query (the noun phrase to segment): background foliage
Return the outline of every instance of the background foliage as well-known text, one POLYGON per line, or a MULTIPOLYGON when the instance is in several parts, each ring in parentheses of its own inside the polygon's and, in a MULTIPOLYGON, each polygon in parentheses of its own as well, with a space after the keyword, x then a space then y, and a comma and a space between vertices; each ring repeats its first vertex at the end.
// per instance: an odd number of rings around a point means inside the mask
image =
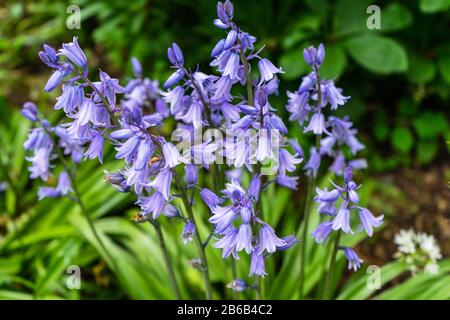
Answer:
MULTIPOLYGON (((165 51, 174 40, 185 50, 187 64, 207 70, 210 50, 223 33, 212 26, 216 2, 211 0, 185 1, 136 0, 131 2, 115 0, 39 1, 18 1, 5 0, 0 7, 0 125, 0 181, 8 181, 10 188, 0 194, 0 298, 171 298, 156 238, 150 225, 136 225, 129 221, 134 212, 131 199, 105 185, 95 163, 87 161, 78 177, 92 215, 110 249, 119 262, 120 271, 113 275, 107 267, 109 261, 93 238, 76 208, 68 201, 36 201, 36 187, 28 181, 22 145, 29 125, 17 113, 18 106, 30 99, 38 101, 41 108, 52 108, 54 96, 41 94, 49 72, 38 62, 37 53, 43 42, 57 46, 77 35, 93 66, 105 68, 110 74, 125 80, 130 74, 130 56, 139 57, 149 77, 163 81, 170 72, 165 51), (63 276, 68 264, 80 265, 88 274, 83 279, 83 291, 66 290, 63 276), (81 9, 81 30, 67 30, 68 4, 78 4, 81 9)), ((327 49, 323 75, 329 78, 339 78, 338 82, 352 98, 344 110, 359 129, 369 163, 370 178, 366 176, 364 201, 394 221, 402 202, 409 214, 417 211, 400 190, 384 178, 410 167, 418 174, 433 167, 445 167, 437 183, 443 191, 449 178, 448 157, 450 134, 449 112, 450 92, 450 43, 447 35, 450 25, 450 0, 376 1, 381 9, 381 30, 368 30, 366 26, 368 0, 315 0, 251 1, 235 0, 236 21, 258 39, 258 45, 266 44, 266 54, 284 68, 279 97, 272 103, 287 119, 285 90, 295 90, 307 69, 300 54, 305 46, 323 41, 327 49)), ((391 260, 390 252, 383 254, 369 248, 364 254, 385 257, 374 262, 383 263, 383 292, 368 291, 365 285, 367 275, 364 270, 354 275, 345 272, 346 284, 336 283, 340 290, 337 298, 427 298, 450 299, 450 261, 442 261, 440 276, 418 276, 406 281, 405 266, 391 260)), ((270 261, 266 298, 295 298, 298 253, 294 250, 270 261)), ((278 230, 288 234, 295 230, 297 219, 280 219, 284 211, 296 217, 305 194, 302 185, 293 202, 287 190, 271 190, 263 204, 278 230)), ((176 237, 168 237, 170 250, 175 259, 184 298, 202 298, 200 275, 186 263, 195 253, 176 237)), ((321 297, 319 282, 324 272, 325 250, 311 243, 306 287, 312 297, 321 297)), ((231 297, 223 286, 230 278, 217 250, 208 249, 217 297, 231 297)), ((164 221, 163 227, 166 234, 180 234, 180 224, 164 221)), ((376 240, 357 239, 366 247, 375 248, 376 240)), ((303 145, 307 145, 296 127, 293 123, 291 135, 298 135, 303 145)), ((240 261, 241 275, 245 277, 248 261, 240 261)), ((111 159, 106 163, 111 169, 120 165, 111 159)), ((408 228, 411 220, 405 219, 398 227, 408 228)), ((450 212, 448 201, 444 196, 444 212, 450 212)), ((344 260, 340 257, 340 273, 344 272, 344 260)), ((429 232, 439 229, 432 223, 429 232)), ((206 224, 200 231, 207 234, 206 224)))

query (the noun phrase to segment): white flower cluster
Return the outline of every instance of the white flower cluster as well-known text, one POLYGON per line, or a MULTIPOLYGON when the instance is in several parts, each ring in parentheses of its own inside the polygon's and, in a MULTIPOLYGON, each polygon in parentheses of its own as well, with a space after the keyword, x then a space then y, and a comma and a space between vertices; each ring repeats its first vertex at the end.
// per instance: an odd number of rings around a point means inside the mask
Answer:
POLYGON ((401 230, 395 237, 394 242, 398 245, 398 250, 393 257, 405 262, 408 266, 408 268, 414 275, 421 271, 422 271, 428 274, 436 274, 439 269, 437 262, 442 256, 438 245, 434 236, 421 232, 417 233, 411 229, 409 230, 401 230))

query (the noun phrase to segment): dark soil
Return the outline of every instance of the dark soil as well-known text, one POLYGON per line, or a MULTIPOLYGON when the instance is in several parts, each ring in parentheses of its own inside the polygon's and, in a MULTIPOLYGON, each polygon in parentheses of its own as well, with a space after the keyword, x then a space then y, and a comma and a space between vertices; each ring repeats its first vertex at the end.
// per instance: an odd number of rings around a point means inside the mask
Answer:
POLYGON ((382 184, 376 190, 373 201, 374 205, 373 212, 383 212, 389 221, 385 228, 376 233, 374 238, 364 241, 359 247, 359 251, 366 264, 382 265, 392 260, 393 255, 397 249, 393 239, 399 230, 412 228, 416 231, 424 232, 433 235, 440 246, 443 257, 450 257, 450 164, 442 164, 425 169, 402 169, 397 172, 383 175, 377 178, 382 184))

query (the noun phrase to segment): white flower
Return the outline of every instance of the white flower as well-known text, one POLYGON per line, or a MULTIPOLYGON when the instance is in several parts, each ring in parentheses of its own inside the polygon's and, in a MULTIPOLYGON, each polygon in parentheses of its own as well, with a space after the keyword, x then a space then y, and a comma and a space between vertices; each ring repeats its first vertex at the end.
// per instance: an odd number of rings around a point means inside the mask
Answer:
POLYGON ((439 247, 434 237, 425 233, 417 233, 411 229, 409 230, 402 230, 395 236, 394 241, 398 245, 398 250, 395 254, 394 257, 406 263, 409 270, 414 274, 421 271, 431 275, 437 274, 439 270, 439 266, 436 261, 442 258, 442 256, 439 247))
POLYGON ((407 231, 405 230, 400 230, 399 234, 396 235, 394 239, 395 244, 397 244, 399 252, 408 254, 410 253, 414 253, 416 250, 414 241, 415 237, 414 231, 411 229, 407 231))

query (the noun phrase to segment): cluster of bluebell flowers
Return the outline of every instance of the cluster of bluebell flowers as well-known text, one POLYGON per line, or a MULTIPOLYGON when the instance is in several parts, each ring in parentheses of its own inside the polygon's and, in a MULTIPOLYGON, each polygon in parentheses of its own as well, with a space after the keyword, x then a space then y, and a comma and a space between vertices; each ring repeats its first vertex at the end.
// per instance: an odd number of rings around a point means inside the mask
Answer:
MULTIPOLYGON (((366 208, 359 206, 359 197, 357 191, 360 187, 353 181, 352 168, 347 166, 344 173, 344 183, 341 187, 332 182, 334 188, 330 191, 317 188, 316 191, 317 195, 314 197, 314 201, 318 203, 318 212, 330 219, 323 222, 314 230, 312 234, 318 244, 325 242, 333 231, 341 231, 347 234, 354 234, 351 225, 351 212, 358 212, 359 223, 358 231, 365 231, 369 237, 373 235, 373 229, 382 225, 383 221, 383 215, 376 217, 366 208)), ((344 247, 345 256, 349 261, 349 266, 353 269, 360 266, 359 261, 356 257, 356 253, 350 248, 344 247)))
POLYGON ((327 105, 332 112, 344 105, 350 97, 342 95, 342 89, 336 87, 334 81, 320 78, 320 68, 325 58, 325 47, 321 44, 316 48, 311 46, 304 50, 304 60, 312 69, 311 73, 304 77, 298 89, 294 92, 287 92, 288 98, 288 104, 285 106, 290 113, 290 121, 297 121, 300 126, 304 126, 304 133, 311 132, 320 139, 319 145, 313 146, 310 151, 310 156, 304 168, 310 176, 316 176, 321 163, 322 157, 326 155, 335 159, 329 169, 337 175, 342 175, 345 167, 350 166, 356 169, 361 169, 367 166, 365 159, 357 159, 346 161, 342 147, 344 145, 348 146, 352 155, 365 148, 356 137, 357 130, 352 127, 353 125, 347 118, 341 119, 335 116, 329 116, 327 119, 324 113, 327 105), (305 127, 303 124, 309 121, 305 127))
MULTIPOLYGON (((331 111, 335 111, 346 103, 350 97, 342 95, 342 89, 336 87, 333 80, 320 79, 320 69, 325 57, 325 47, 321 44, 316 48, 311 46, 304 50, 304 60, 312 68, 312 72, 303 78, 297 91, 287 93, 289 99, 286 108, 291 113, 290 120, 298 122, 302 126, 309 118, 309 123, 304 128, 304 132, 312 132, 316 137, 316 145, 311 148, 309 159, 304 168, 310 176, 315 177, 318 173, 322 158, 329 155, 333 160, 329 170, 339 176, 344 175, 344 186, 338 186, 332 182, 334 188, 330 191, 316 188, 316 195, 313 200, 318 203, 318 213, 332 218, 330 220, 323 222, 314 230, 312 234, 318 244, 326 241, 332 232, 341 230, 345 233, 353 234, 350 221, 351 211, 359 211, 360 225, 359 230, 363 229, 372 237, 374 227, 378 227, 382 224, 383 216, 374 217, 368 209, 359 206, 359 197, 357 191, 359 187, 352 179, 352 169, 362 169, 367 166, 366 159, 346 159, 344 147, 348 148, 350 154, 355 155, 365 147, 356 137, 357 131, 348 117, 341 118, 331 115, 327 117, 324 115, 325 107, 329 105, 331 111)), ((349 264, 349 268, 356 270, 360 265, 360 260, 353 249, 346 247, 340 247, 344 252, 349 264)))
MULTIPOLYGON (((111 144, 115 151, 114 158, 123 160, 125 166, 117 172, 105 172, 105 180, 121 192, 134 192, 140 211, 136 220, 154 222, 162 214, 169 218, 179 218, 185 223, 180 237, 186 245, 193 241, 198 245, 200 258, 192 259, 192 265, 206 273, 207 288, 209 284, 205 247, 210 239, 215 239, 213 246, 222 250, 222 257, 238 259, 244 251, 251 259, 249 275, 266 276, 265 259, 279 250, 287 250, 299 241, 294 235, 280 237, 264 219, 261 203, 261 193, 272 183, 295 190, 298 182, 297 167, 303 160, 304 152, 296 140, 287 139, 288 129, 270 102, 270 97, 278 94, 279 76, 284 71, 262 56, 262 48, 255 48, 256 38, 241 29, 234 21, 234 7, 230 0, 217 3, 217 17, 213 24, 226 32, 226 36, 217 42, 211 53, 211 64, 216 73, 208 74, 197 69, 192 70, 186 65, 182 49, 175 42, 168 48, 167 56, 173 71, 160 89, 158 82, 145 77, 138 59, 132 58, 133 78, 124 86, 100 69, 97 81, 91 80, 86 56, 75 37, 71 43, 64 43, 58 51, 46 44, 38 56, 53 72, 43 89, 48 93, 61 86, 62 92, 53 108, 64 112, 67 120, 55 126, 41 116, 33 103, 26 103, 21 111, 24 116, 36 124, 24 145, 33 155, 29 157, 31 177, 47 181, 51 177, 52 161, 59 157, 65 166, 54 185, 39 188, 39 198, 69 196, 74 192, 75 165, 88 158, 103 162, 105 143, 111 144), (204 243, 199 236, 193 208, 196 191, 210 210, 211 235, 204 243), (223 177, 214 180, 216 192, 200 185, 199 176, 202 170, 220 173, 223 177), (170 141, 158 133, 166 118, 175 118, 177 128, 170 141), (222 134, 222 139, 209 137, 199 142, 195 132, 203 133, 204 129, 213 129, 222 134), (172 141, 187 137, 190 146, 180 148, 172 141), (235 86, 243 88, 247 96, 233 94, 235 86), (180 210, 173 203, 180 197, 186 210, 180 210), (249 178, 246 186, 242 177, 244 170, 249 178), (225 168, 216 170, 224 158, 225 168), (69 168, 66 158, 73 164, 69 168), (252 65, 258 69, 252 73, 252 65)), ((383 216, 375 217, 365 208, 359 206, 358 187, 352 178, 352 170, 366 167, 365 159, 346 159, 346 147, 353 156, 364 148, 356 136, 357 132, 348 117, 325 116, 326 112, 334 111, 349 99, 331 80, 320 79, 320 69, 325 57, 325 47, 304 49, 304 58, 313 71, 303 78, 297 91, 287 93, 290 119, 304 126, 304 133, 312 132, 318 139, 304 168, 309 176, 316 177, 324 155, 332 158, 331 172, 345 177, 343 186, 334 184, 332 191, 317 189, 318 212, 330 218, 318 226, 313 235, 318 243, 325 242, 333 231, 351 232, 351 211, 359 211, 360 229, 372 236, 373 228, 381 226, 383 216)), ((357 270, 361 262, 352 248, 342 247, 351 269, 357 270)), ((238 292, 250 287, 242 279, 233 279, 229 287, 238 292)))

